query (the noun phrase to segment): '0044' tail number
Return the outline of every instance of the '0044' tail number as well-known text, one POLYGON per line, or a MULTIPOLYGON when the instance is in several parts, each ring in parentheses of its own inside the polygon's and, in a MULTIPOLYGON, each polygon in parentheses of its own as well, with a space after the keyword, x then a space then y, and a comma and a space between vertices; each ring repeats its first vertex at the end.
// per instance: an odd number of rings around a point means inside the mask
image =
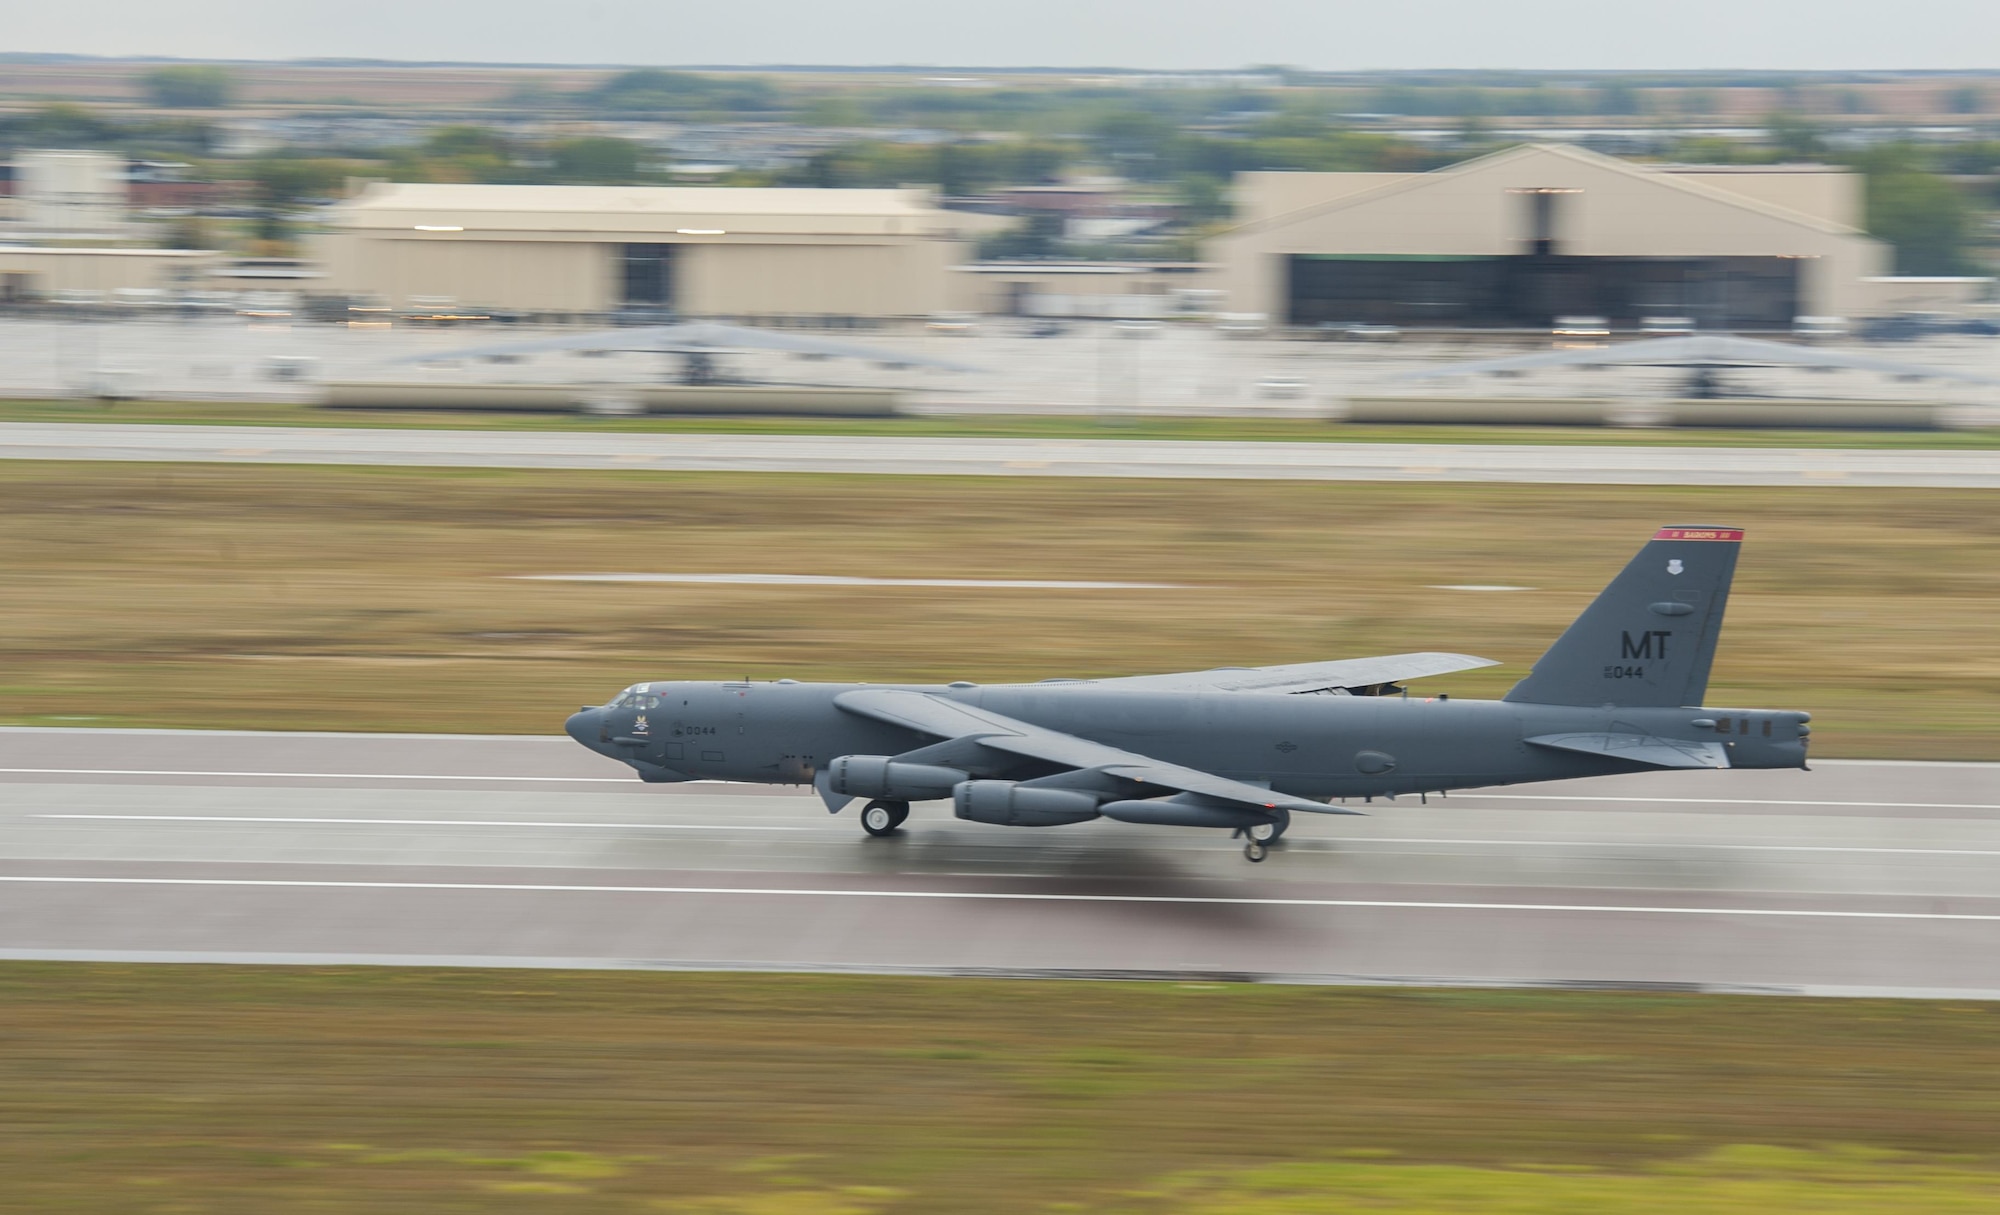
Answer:
POLYGON ((1644 677, 1644 670, 1643 665, 1614 665, 1605 665, 1602 678, 1609 679, 1635 679, 1644 677))

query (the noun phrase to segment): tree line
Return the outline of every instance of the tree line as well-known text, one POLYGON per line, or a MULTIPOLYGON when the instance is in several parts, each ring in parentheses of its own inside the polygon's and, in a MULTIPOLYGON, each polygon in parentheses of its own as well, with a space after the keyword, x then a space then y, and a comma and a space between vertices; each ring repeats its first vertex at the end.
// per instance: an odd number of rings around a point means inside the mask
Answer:
MULTIPOLYGON (((1077 89, 1017 110, 1015 116, 1066 114, 1060 123, 1021 121, 1015 131, 937 132, 909 139, 856 129, 851 137, 786 168, 728 173, 719 184, 854 188, 926 183, 957 199, 1012 186, 1050 184, 1078 171, 1112 172, 1146 196, 1176 202, 1191 230, 1229 219, 1229 180, 1243 171, 1424 171, 1503 147, 1470 123, 1450 146, 1422 144, 1392 134, 1355 129, 1320 96, 1291 97, 1272 110, 1231 110, 1217 120, 1201 90, 1163 90, 1143 97, 1143 104, 1111 104, 1098 89, 1077 89)), ((525 184, 656 184, 671 180, 663 154, 630 139, 585 135, 536 140, 469 123, 440 127, 413 146, 381 148, 286 148, 241 160, 219 158, 217 130, 199 118, 109 117, 76 105, 60 104, 0 117, 0 151, 42 147, 107 148, 135 158, 177 157, 193 162, 198 176, 251 181, 270 236, 283 230, 282 213, 337 194, 348 176, 413 181, 525 184)), ((1981 209, 2000 206, 2000 139, 1936 146, 1899 142, 1856 150, 1833 147, 1821 125, 1795 113, 1767 115, 1763 141, 1690 139, 1665 149, 1665 158, 1685 162, 1819 161, 1846 164, 1865 176, 1866 229, 1894 246, 1899 274, 1977 273, 1981 209)), ((625 74, 625 92, 637 104, 670 95, 692 103, 766 104, 771 97, 751 81, 722 78, 723 92, 684 95, 674 73, 625 74)), ((908 100, 922 107, 949 90, 911 90, 908 100)))

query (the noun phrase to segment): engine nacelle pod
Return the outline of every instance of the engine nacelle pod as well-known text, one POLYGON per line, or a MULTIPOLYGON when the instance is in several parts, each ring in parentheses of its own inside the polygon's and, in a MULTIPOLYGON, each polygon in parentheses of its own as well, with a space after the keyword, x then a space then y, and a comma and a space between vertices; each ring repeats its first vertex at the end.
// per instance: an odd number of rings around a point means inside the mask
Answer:
POLYGON ((1218 805, 1174 797, 1156 799, 1115 801, 1101 807, 1101 813, 1107 818, 1137 824, 1237 829, 1289 824, 1289 813, 1282 809, 1263 810, 1218 805))
POLYGON ((905 801, 933 800, 951 796, 955 786, 967 780, 968 774, 956 769, 930 765, 896 762, 886 756, 844 756, 831 760, 826 769, 828 786, 836 793, 844 796, 905 801))
POLYGON ((1048 826, 1081 823, 1099 817, 1098 796, 1077 790, 1021 786, 1018 782, 995 780, 971 780, 957 785, 953 791, 955 816, 964 820, 1009 826, 1048 826))

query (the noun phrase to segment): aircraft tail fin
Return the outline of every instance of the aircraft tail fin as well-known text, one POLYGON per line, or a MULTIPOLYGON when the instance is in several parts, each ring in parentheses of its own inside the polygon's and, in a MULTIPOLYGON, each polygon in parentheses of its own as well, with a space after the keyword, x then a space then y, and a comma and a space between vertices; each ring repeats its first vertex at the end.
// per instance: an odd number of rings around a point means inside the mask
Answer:
POLYGON ((1506 701, 1561 705, 1637 707, 1697 706, 1704 696, 1743 534, 1741 529, 1721 527, 1667 527, 1656 534, 1506 696, 1506 701))

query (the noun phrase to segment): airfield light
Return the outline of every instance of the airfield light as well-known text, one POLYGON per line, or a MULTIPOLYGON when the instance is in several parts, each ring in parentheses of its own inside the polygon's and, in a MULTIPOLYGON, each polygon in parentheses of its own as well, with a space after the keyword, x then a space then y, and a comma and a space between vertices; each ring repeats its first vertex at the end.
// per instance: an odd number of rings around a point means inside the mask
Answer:
POLYGON ((717 236, 726 235, 726 230, 720 229, 677 228, 677 234, 693 236, 717 236))

